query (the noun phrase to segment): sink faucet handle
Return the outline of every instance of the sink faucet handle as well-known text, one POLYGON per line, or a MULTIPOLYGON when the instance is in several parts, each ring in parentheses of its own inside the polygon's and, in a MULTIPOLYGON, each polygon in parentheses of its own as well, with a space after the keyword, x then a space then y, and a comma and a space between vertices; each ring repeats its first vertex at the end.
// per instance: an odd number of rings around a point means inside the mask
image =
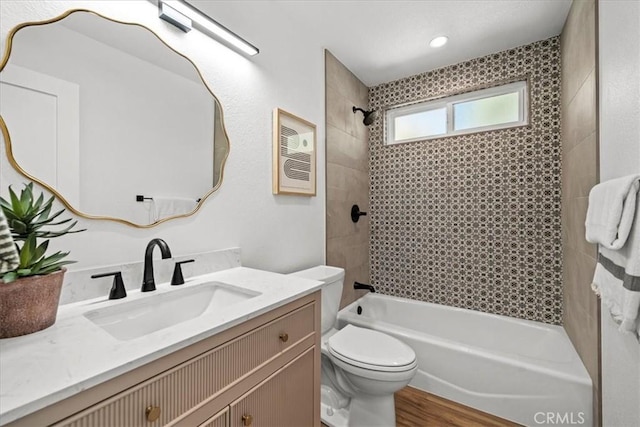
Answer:
POLYGON ((114 276, 113 283, 112 287, 109 294, 109 299, 119 299, 123 298, 127 296, 121 273, 121 271, 107 273, 97 274, 91 276, 92 279, 105 277, 114 276))
POLYGON ((183 264, 192 262, 196 261, 193 259, 188 259, 190 260, 185 260, 177 262, 175 264, 174 270, 172 278, 171 283, 172 286, 185 284, 184 283, 184 279, 181 266, 183 264))

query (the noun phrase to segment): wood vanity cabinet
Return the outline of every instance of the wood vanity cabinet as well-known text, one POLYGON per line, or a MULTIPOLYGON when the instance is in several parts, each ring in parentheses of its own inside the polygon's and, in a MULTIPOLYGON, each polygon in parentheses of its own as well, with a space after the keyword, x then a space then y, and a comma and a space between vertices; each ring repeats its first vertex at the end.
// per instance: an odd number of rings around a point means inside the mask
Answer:
POLYGON ((159 426, 220 427, 270 426, 277 427, 320 427, 320 293, 316 292, 170 354, 14 422, 8 426, 53 425, 63 427, 155 427, 159 426))

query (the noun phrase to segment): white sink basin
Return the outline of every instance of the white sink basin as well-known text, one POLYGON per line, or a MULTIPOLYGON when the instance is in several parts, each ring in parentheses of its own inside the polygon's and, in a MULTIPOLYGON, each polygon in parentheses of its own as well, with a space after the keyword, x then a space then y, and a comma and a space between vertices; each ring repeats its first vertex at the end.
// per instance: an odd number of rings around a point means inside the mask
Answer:
POLYGON ((259 295, 261 293, 219 282, 207 282, 161 293, 145 295, 136 300, 90 311, 84 314, 87 319, 100 327, 116 339, 125 341, 141 337, 149 334, 198 317, 205 313, 226 310, 234 305, 259 295))

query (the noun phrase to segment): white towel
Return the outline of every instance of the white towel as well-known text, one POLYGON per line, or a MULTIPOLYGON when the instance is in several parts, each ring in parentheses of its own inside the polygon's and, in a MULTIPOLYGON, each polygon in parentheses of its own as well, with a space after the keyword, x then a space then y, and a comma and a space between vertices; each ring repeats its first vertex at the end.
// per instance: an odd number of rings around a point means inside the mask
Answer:
POLYGON ((186 214, 191 212, 197 207, 197 202, 195 198, 192 199, 176 197, 153 197, 152 204, 152 213, 155 215, 154 222, 171 216, 186 214))
POLYGON ((589 195, 589 204, 586 219, 586 240, 591 243, 597 243, 608 249, 616 250, 622 248, 626 241, 632 225, 635 214, 637 193, 640 186, 640 175, 631 175, 624 177, 604 182, 593 187, 589 195))
MULTIPOLYGON (((629 220, 629 229, 623 245, 618 249, 611 249, 602 244, 599 247, 598 262, 593 279, 592 288, 602 299, 604 305, 608 307, 614 320, 619 324, 620 331, 633 333, 640 338, 640 200, 637 196, 637 186, 636 191, 633 195, 634 205, 630 207, 628 198, 624 203, 624 209, 633 211, 633 215, 629 220)), ((623 185, 629 182, 629 179, 614 180, 623 185)), ((591 223, 587 222, 587 237, 589 234, 591 223)), ((616 209, 616 206, 610 205, 611 209, 616 209)), ((591 211, 591 195, 589 209, 591 211)), ((634 181, 638 181, 637 175, 634 181)))
POLYGON ((0 274, 15 270, 19 265, 19 258, 18 254, 4 211, 0 207, 0 274))

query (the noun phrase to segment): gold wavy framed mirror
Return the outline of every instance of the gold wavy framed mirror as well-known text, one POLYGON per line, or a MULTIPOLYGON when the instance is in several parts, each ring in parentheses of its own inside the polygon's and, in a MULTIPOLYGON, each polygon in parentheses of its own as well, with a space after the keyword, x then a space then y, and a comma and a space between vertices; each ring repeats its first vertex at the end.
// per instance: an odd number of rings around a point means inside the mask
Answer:
POLYGON ((0 125, 9 162, 22 176, 48 189, 73 213, 83 218, 114 221, 139 228, 149 228, 173 219, 191 216, 201 208, 207 198, 221 186, 230 146, 221 105, 193 61, 164 42, 155 32, 141 24, 116 20, 86 9, 74 9, 52 19, 20 24, 10 31, 0 67, 0 83, 3 95, 0 102, 0 125))

